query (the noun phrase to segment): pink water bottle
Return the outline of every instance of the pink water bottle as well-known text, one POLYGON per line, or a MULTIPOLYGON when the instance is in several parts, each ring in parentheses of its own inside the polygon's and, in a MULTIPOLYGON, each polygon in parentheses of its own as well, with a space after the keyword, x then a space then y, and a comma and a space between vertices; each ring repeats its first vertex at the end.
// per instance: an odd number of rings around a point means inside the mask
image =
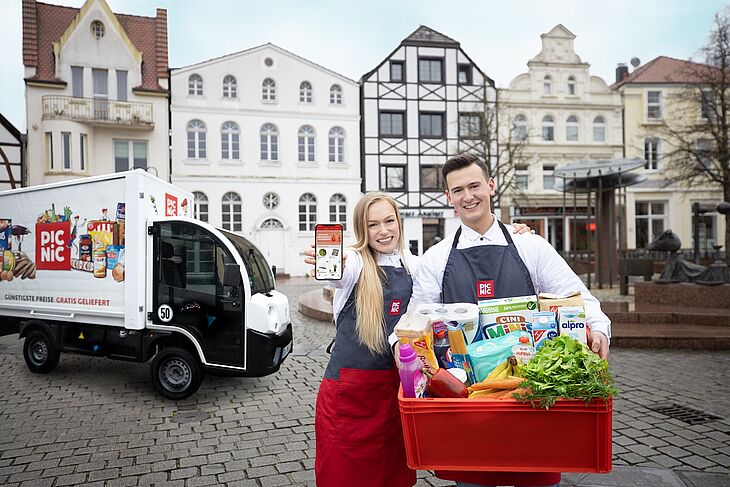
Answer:
POLYGON ((421 369, 423 365, 421 361, 410 344, 401 344, 399 348, 400 356, 400 363, 399 370, 400 378, 403 390, 403 398, 419 398, 424 396, 427 380, 426 376, 422 373, 421 369))

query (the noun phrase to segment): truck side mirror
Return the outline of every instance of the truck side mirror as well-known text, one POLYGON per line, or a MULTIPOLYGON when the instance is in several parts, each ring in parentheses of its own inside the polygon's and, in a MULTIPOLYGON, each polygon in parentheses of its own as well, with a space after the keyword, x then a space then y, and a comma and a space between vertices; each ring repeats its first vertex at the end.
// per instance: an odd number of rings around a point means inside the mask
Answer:
POLYGON ((224 286, 240 287, 241 281, 241 275, 240 268, 238 264, 230 263, 226 263, 224 270, 224 286))

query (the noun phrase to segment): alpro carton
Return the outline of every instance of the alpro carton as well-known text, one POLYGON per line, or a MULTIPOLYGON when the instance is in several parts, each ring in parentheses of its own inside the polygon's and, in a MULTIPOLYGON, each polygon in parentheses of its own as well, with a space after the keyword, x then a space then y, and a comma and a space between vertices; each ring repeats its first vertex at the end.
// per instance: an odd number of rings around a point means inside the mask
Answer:
POLYGON ((557 320, 558 324, 558 331, 559 335, 568 335, 580 342, 580 343, 587 344, 587 330, 585 313, 582 307, 576 307, 565 306, 558 308, 557 320))
POLYGON ((531 326, 533 319, 533 314, 537 309, 537 298, 535 295, 494 299, 478 301, 480 316, 479 321, 483 336, 485 340, 503 336, 509 333, 517 331, 531 332, 531 326))

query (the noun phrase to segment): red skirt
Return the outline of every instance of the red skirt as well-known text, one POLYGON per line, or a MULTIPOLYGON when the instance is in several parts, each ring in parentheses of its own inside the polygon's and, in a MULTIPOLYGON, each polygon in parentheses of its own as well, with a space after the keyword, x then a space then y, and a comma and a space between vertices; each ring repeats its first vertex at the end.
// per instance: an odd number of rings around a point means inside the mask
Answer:
POLYGON ((506 485, 518 487, 523 486, 548 486, 561 482, 561 473, 525 472, 480 472, 474 471, 470 472, 452 471, 435 471, 436 476, 442 479, 471 483, 479 485, 506 485))

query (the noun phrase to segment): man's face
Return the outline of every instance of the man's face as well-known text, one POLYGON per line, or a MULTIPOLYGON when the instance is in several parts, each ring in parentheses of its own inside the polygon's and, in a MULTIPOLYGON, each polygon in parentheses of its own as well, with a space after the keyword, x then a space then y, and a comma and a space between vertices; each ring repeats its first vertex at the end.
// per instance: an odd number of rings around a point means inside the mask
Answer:
POLYGON ((481 233, 485 233, 491 223, 490 197, 495 191, 495 183, 491 177, 488 181, 478 165, 473 164, 469 166, 449 173, 446 178, 446 196, 455 209, 463 223, 481 233))

